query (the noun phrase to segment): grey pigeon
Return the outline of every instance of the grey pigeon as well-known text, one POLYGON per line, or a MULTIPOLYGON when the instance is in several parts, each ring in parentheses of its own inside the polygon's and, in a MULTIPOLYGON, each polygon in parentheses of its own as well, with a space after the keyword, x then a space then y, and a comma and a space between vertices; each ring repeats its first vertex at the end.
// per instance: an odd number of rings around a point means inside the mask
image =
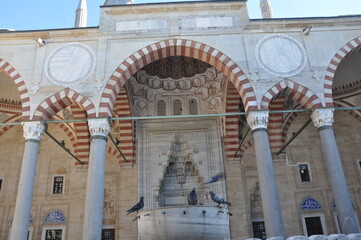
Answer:
POLYGON ((219 205, 222 204, 226 204, 230 206, 231 206, 231 203, 220 197, 215 194, 214 192, 210 191, 211 197, 211 199, 219 205))
POLYGON ((218 174, 214 176, 213 176, 209 179, 208 180, 208 181, 203 184, 209 184, 215 182, 216 182, 223 177, 223 174, 218 174))
POLYGON ((189 205, 196 205, 198 201, 198 196, 195 190, 195 188, 193 188, 193 189, 189 194, 187 198, 188 200, 189 205))
POLYGON ((140 201, 138 203, 128 210, 127 211, 127 215, 133 212, 137 211, 137 212, 143 208, 144 206, 144 198, 143 195, 140 199, 140 201))

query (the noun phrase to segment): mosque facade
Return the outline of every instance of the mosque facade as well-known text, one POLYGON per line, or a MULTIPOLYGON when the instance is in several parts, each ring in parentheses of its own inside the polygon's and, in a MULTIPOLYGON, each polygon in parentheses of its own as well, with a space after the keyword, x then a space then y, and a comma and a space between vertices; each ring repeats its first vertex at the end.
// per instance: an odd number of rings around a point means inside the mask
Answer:
MULTIPOLYGON (((9 240, 73 240, 152 239, 139 233, 141 219, 152 216, 134 212, 127 215, 127 211, 144 196, 144 212, 154 209, 170 209, 188 207, 187 196, 194 187, 198 195, 197 206, 202 207, 201 220, 211 214, 215 204, 210 196, 211 191, 231 202, 230 206, 222 206, 216 214, 225 214, 227 223, 223 239, 237 239, 342 234, 360 233, 361 212, 361 65, 361 15, 283 19, 274 18, 269 0, 260 0, 263 19, 249 19, 246 0, 209 1, 139 4, 129 1, 107 0, 100 8, 99 27, 86 27, 86 0, 80 0, 74 28, 28 31, 0 30, 0 189, 0 239, 9 240), (212 184, 203 184, 211 177, 218 174, 222 177, 212 184)), ((158 220, 149 228, 167 231, 167 223, 158 220)), ((159 212, 163 219, 171 215, 171 210, 159 212)), ((190 216, 185 209, 180 216, 190 216)))

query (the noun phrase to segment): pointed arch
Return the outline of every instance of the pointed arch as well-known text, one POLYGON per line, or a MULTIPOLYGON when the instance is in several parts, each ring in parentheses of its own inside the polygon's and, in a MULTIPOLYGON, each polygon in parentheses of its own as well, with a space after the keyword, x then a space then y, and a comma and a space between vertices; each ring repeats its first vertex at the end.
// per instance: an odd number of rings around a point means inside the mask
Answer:
MULTIPOLYGON (((55 125, 60 128, 60 129, 64 131, 64 132, 68 137, 72 144, 74 150, 78 142, 78 140, 75 133, 76 132, 74 128, 72 127, 70 123, 66 123, 67 122, 63 123, 56 123, 55 125)), ((54 117, 55 120, 65 120, 62 117, 57 114, 54 117)))
MULTIPOLYGON (((7 123, 18 122, 22 120, 22 116, 20 115, 15 115, 13 116, 12 116, 6 119, 3 123, 7 123)), ((6 125, 8 126, 4 126, 0 127, 0 136, 2 136, 2 135, 16 125, 6 125)))
POLYGON ((181 39, 170 39, 154 43, 143 48, 134 53, 119 65, 110 77, 106 85, 101 98, 99 109, 99 117, 107 117, 111 116, 112 110, 117 96, 120 90, 130 77, 140 69, 150 63, 162 58, 173 56, 184 56, 194 58, 205 62, 213 66, 218 70, 224 73, 227 78, 233 83, 243 101, 246 111, 258 109, 254 90, 247 77, 238 65, 226 55, 218 50, 205 44, 191 40, 181 39))
MULTIPOLYGON (((284 118, 282 126, 282 139, 283 143, 285 143, 287 139, 287 135, 288 131, 290 128, 292 124, 295 119, 300 113, 296 112, 292 112, 294 113, 290 113, 284 118)), ((302 107, 302 106, 298 104, 291 110, 301 109, 302 107)))
POLYGON ((87 113, 87 118, 96 117, 96 110, 93 103, 86 97, 69 88, 65 88, 44 100, 43 102, 39 104, 35 111, 33 116, 33 120, 46 120, 51 119, 51 117, 61 110, 74 103, 78 103, 84 108, 87 113))
POLYGON ((288 89, 288 93, 289 97, 300 103, 304 108, 308 109, 312 109, 320 107, 322 107, 322 104, 318 96, 313 92, 306 87, 303 86, 288 79, 284 79, 284 80, 280 82, 271 88, 266 92, 262 98, 261 105, 261 109, 268 109, 269 105, 273 98, 283 90, 288 89))
POLYGON ((351 52, 356 48, 360 46, 361 46, 361 36, 350 41, 338 50, 331 60, 328 66, 325 76, 324 87, 324 91, 325 103, 326 107, 333 107, 333 103, 332 88, 334 76, 337 68, 341 61, 351 52))
MULTIPOLYGON (((356 107, 356 106, 344 100, 338 100, 334 101, 335 108, 336 107, 356 107)), ((350 114, 350 115, 356 119, 361 122, 361 110, 344 110, 344 112, 346 112, 350 114)))
POLYGON ((0 72, 2 72, 10 77, 14 82, 17 88, 20 95, 22 110, 22 116, 23 120, 30 120, 30 99, 28 90, 24 81, 21 76, 16 70, 13 66, 6 61, 4 59, 0 58, 0 72))

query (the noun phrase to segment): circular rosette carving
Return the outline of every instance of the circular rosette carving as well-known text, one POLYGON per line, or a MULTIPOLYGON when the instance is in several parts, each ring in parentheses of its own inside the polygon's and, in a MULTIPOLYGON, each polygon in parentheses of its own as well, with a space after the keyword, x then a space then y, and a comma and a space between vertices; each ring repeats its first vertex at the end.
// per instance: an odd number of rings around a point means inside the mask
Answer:
POLYGON ((275 76, 280 77, 289 77, 294 76, 301 72, 304 68, 306 64, 306 52, 303 46, 295 39, 287 35, 283 34, 273 34, 267 36, 263 38, 257 43, 256 48, 256 58, 259 65, 267 72, 275 76))
POLYGON ((83 44, 79 43, 69 43, 60 46, 53 50, 46 60, 44 65, 45 73, 46 77, 53 83, 57 85, 66 86, 73 86, 80 83, 84 81, 91 75, 95 68, 95 55, 91 49, 87 46, 83 44))

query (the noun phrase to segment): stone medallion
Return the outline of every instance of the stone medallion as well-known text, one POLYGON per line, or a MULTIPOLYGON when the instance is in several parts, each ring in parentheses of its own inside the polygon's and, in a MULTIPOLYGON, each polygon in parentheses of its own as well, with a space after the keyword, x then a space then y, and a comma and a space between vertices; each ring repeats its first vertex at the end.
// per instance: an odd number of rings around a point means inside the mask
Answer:
POLYGON ((283 34, 273 34, 267 36, 263 38, 257 43, 256 48, 256 58, 259 65, 267 72, 275 76, 280 77, 289 77, 294 76, 301 72, 304 68, 306 64, 306 52, 303 46, 295 39, 287 35, 283 34))
POLYGON ((57 85, 66 86, 72 86, 81 83, 86 80, 95 69, 95 55, 91 49, 87 46, 83 44, 79 43, 67 43, 69 44, 62 45, 53 50, 51 54, 46 59, 44 67, 47 78, 53 83, 57 85))

